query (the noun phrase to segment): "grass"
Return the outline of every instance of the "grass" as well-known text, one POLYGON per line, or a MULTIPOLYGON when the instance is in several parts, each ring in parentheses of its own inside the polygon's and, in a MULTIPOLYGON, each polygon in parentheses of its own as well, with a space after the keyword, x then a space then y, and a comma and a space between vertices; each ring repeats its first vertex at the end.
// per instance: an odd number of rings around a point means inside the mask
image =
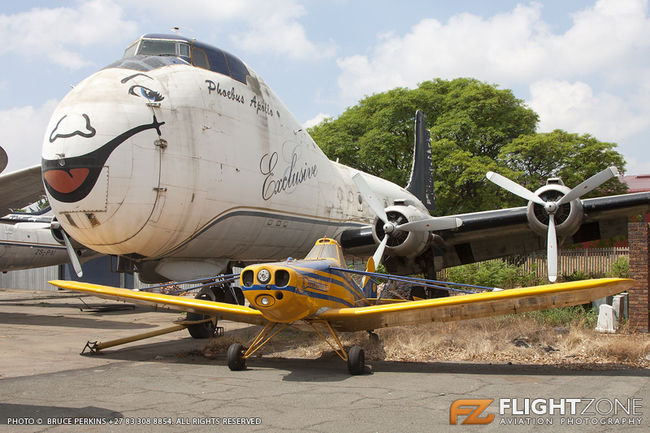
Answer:
MULTIPOLYGON (((594 317, 579 306, 548 311, 444 323, 433 323, 429 325, 381 329, 376 331, 380 340, 380 344, 372 344, 365 332, 341 334, 341 340, 345 347, 359 345, 365 349, 367 360, 405 361, 418 362, 459 361, 551 365, 585 368, 590 369, 632 367, 650 368, 650 336, 643 334, 601 334, 593 331, 594 317)), ((292 358, 337 358, 331 348, 312 332, 304 332, 293 329, 287 329, 273 339, 261 352, 266 356, 292 358)), ((234 342, 248 343, 256 333, 255 328, 246 328, 214 340, 205 348, 204 355, 210 357, 223 356, 229 345, 234 342)))
POLYGON ((540 311, 536 311, 524 313, 525 316, 533 318, 537 321, 540 326, 550 326, 554 327, 563 326, 576 326, 584 328, 593 328, 597 325, 598 315, 591 306, 587 307, 579 306, 573 306, 540 311))

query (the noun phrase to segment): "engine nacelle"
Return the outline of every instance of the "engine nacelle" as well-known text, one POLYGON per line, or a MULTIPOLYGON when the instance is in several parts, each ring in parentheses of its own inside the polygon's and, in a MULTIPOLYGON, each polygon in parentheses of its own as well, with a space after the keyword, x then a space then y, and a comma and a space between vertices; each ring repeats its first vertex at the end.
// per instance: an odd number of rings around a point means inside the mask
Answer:
POLYGON ((63 233, 63 229, 60 225, 56 220, 56 218, 53 218, 50 229, 53 237, 59 244, 64 245, 65 245, 65 243, 63 233))
MULTIPOLYGON (((418 255, 426 249, 432 235, 428 232, 416 231, 410 232, 397 230, 389 234, 386 250, 386 254, 393 256, 413 257, 418 255)), ((394 205, 385 209, 389 221, 396 225, 400 225, 409 222, 417 221, 430 217, 426 215, 419 209, 410 205, 394 205)), ((385 235, 384 224, 378 217, 373 227, 373 236, 376 243, 380 243, 383 239, 385 235)))
MULTIPOLYGON (((584 213, 581 201, 576 199, 559 207, 555 214, 555 220, 557 236, 561 238, 573 235, 579 228, 583 220, 584 213)), ((548 230, 549 216, 545 209, 541 205, 529 202, 527 209, 527 217, 529 225, 533 231, 542 236, 546 236, 548 230)), ((546 201, 557 201, 562 197, 572 190, 560 183, 550 183, 535 191, 535 194, 539 196, 546 201)))
MULTIPOLYGON (((50 225, 50 230, 54 239, 60 244, 65 246, 64 234, 64 230, 58 222, 56 218, 53 218, 50 225)), ((72 246, 77 252, 80 256, 80 252, 77 250, 87 248, 75 240, 71 238, 69 238, 72 246)))

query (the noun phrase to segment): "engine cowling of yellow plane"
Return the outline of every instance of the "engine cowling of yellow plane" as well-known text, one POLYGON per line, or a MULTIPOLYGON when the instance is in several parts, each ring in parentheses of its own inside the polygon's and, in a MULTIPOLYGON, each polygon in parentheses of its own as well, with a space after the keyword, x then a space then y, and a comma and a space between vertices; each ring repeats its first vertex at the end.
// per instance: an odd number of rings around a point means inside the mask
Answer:
MULTIPOLYGON (((418 256, 426 247, 430 239, 430 233, 425 231, 395 231, 389 234, 386 250, 388 254, 392 255, 408 257, 418 256)), ((396 205, 385 208, 389 221, 398 225, 421 220, 430 216, 424 215, 420 209, 410 205, 396 205)), ((385 236, 384 223, 378 218, 376 218, 373 228, 373 237, 378 245, 385 236)))
POLYGON ((303 284, 303 277, 297 272, 292 269, 277 264, 248 265, 242 272, 240 278, 241 287, 244 295, 252 307, 258 309, 269 321, 284 323, 290 323, 302 319, 317 310, 309 298, 301 295, 303 284))

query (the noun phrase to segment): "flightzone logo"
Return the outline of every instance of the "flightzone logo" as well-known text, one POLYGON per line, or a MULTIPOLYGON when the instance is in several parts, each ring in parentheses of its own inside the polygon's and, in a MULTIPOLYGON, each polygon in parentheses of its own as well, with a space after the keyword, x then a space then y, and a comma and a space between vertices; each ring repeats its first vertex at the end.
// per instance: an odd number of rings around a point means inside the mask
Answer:
POLYGON ((637 398, 501 398, 495 403, 498 408, 498 417, 494 412, 495 399, 460 399, 452 402, 449 413, 450 419, 450 425, 485 425, 496 421, 501 425, 551 425, 568 426, 609 425, 614 426, 643 425, 642 399, 637 398))
POLYGON ((495 416, 494 414, 490 414, 483 416, 481 416, 484 410, 488 408, 493 401, 493 399, 460 399, 453 402, 450 408, 450 424, 453 425, 457 424, 458 417, 463 415, 464 419, 461 424, 473 425, 478 424, 489 424, 494 420, 495 416))

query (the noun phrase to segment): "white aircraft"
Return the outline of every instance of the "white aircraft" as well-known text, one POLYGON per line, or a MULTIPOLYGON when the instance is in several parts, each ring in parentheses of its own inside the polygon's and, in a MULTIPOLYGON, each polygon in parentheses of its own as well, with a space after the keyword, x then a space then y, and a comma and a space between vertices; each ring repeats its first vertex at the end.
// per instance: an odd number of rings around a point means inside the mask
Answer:
MULTIPOLYGON (((335 238, 349 252, 375 253, 392 273, 424 272, 428 277, 444 267, 544 249, 547 227, 557 242, 596 239, 626 233, 627 216, 649 211, 650 194, 635 194, 584 200, 579 198, 587 189, 575 190, 569 202, 543 208, 539 203, 567 195, 568 188, 552 183, 525 197, 531 202, 525 207, 432 218, 428 209, 433 203, 430 151, 422 117, 418 115, 414 167, 407 189, 329 160, 261 77, 237 57, 210 45, 175 35, 146 34, 129 46, 121 59, 80 82, 58 105, 45 132, 42 156, 42 179, 57 222, 71 238, 93 251, 118 256, 120 270, 137 270, 143 282, 179 281, 216 275, 235 265, 304 256, 319 237, 335 238)), ((587 180, 591 185, 606 180, 614 171, 587 180)), ((0 176, 0 191, 5 186, 0 176)))
MULTIPOLYGON (((53 216, 46 208, 40 211, 20 212, 14 213, 12 208, 21 208, 43 197, 44 193, 40 179, 40 165, 0 176, 2 187, 0 194, 0 211, 12 212, 0 218, 0 272, 18 270, 57 265, 70 262, 71 252, 83 260, 98 256, 97 254, 71 241, 69 252, 66 245, 62 228, 53 220, 53 216)), ((8 158, 4 149, 0 146, 0 173, 6 168, 8 158)))

